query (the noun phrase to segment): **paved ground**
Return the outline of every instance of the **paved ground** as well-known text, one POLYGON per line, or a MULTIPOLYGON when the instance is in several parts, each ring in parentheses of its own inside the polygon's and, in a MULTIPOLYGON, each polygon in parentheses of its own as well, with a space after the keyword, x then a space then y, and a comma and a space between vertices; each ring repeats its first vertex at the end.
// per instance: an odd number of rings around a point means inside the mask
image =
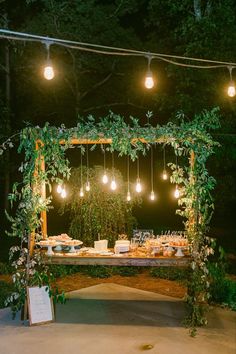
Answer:
POLYGON ((209 322, 208 326, 199 330, 196 338, 191 338, 181 323, 185 313, 185 307, 181 300, 153 293, 113 284, 101 284, 69 293, 70 301, 65 305, 57 306, 56 323, 33 327, 22 326, 18 319, 12 322, 9 309, 0 310, 0 354, 115 354, 133 354, 145 351, 154 354, 236 354, 236 313, 218 308, 209 313, 209 322), (146 350, 144 345, 152 345, 151 349, 146 350))

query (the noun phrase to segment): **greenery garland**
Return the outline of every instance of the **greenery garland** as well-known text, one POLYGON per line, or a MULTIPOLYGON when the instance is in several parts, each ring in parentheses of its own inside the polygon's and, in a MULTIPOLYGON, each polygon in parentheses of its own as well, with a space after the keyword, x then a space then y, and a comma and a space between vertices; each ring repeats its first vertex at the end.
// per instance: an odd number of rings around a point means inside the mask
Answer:
MULTIPOLYGON (((192 274, 189 280, 187 300, 189 307, 189 314, 187 321, 194 335, 196 326, 206 323, 204 316, 204 306, 207 302, 209 284, 208 280, 207 259, 209 255, 213 253, 212 242, 206 235, 214 206, 211 196, 211 192, 216 182, 208 173, 206 166, 207 160, 219 144, 212 139, 209 130, 219 128, 218 107, 208 111, 204 111, 191 121, 186 121, 184 114, 177 115, 178 123, 169 122, 164 126, 153 126, 148 124, 144 127, 140 126, 138 119, 131 117, 131 125, 127 124, 122 116, 115 114, 111 112, 97 123, 91 115, 85 119, 81 119, 75 128, 66 129, 63 124, 58 128, 49 126, 48 122, 43 128, 29 126, 21 131, 18 152, 24 152, 25 158, 19 169, 22 174, 22 183, 14 183, 12 192, 9 196, 9 200, 17 206, 15 217, 7 215, 12 224, 11 235, 19 237, 20 245, 11 248, 10 254, 15 270, 13 280, 16 290, 9 298, 7 303, 12 305, 13 314, 24 306, 26 294, 26 286, 30 284, 50 284, 50 278, 38 252, 29 255, 30 235, 35 232, 36 239, 41 238, 40 221, 40 213, 50 207, 51 197, 42 200, 40 192, 41 184, 45 183, 50 193, 53 180, 59 183, 70 176, 69 162, 65 155, 66 150, 72 147, 71 142, 72 138, 93 140, 104 139, 112 139, 111 144, 106 148, 111 151, 117 151, 120 156, 129 155, 134 161, 139 153, 145 154, 152 144, 157 142, 172 146, 177 156, 183 155, 188 157, 192 151, 195 158, 193 164, 182 169, 175 164, 170 164, 172 171, 171 182, 181 184, 181 197, 178 201, 179 209, 177 213, 185 218, 185 227, 189 240, 192 245, 192 274), (43 172, 39 167, 43 156, 47 169, 43 172), (37 141, 40 148, 34 148, 37 141), (58 143, 64 141, 63 145, 58 143)), ((55 296, 64 302, 64 299, 56 291, 55 296)), ((7 145, 11 147, 13 143, 8 139, 7 145)), ((151 112, 146 116, 151 119, 151 112)), ((91 151, 97 146, 93 145, 91 151)))

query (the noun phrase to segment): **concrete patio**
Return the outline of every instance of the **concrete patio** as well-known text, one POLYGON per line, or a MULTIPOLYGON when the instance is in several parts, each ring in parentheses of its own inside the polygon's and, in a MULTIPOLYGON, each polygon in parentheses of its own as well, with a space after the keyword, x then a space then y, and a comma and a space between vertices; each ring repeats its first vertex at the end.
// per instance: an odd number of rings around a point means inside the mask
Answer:
POLYGON ((29 327, 23 326, 18 318, 12 321, 9 309, 0 310, 0 354, 65 354, 69 353, 88 354, 132 354, 144 351, 157 354, 216 354, 236 354, 236 313, 231 311, 218 308, 214 308, 208 315, 209 324, 205 327, 199 329, 197 337, 191 339, 187 329, 180 323, 185 315, 185 306, 181 300, 158 294, 114 284, 101 284, 68 293, 69 300, 66 305, 58 305, 56 312, 56 322, 40 326, 29 327), (144 347, 150 345, 151 350, 144 347))

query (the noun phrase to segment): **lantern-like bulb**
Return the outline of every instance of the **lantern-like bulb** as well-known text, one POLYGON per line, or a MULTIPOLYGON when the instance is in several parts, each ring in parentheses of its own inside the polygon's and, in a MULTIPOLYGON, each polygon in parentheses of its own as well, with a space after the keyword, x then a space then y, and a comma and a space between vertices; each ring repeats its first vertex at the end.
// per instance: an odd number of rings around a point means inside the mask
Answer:
POLYGON ((151 71, 148 71, 145 78, 145 87, 148 89, 152 89, 154 86, 154 82, 153 78, 152 73, 151 71))
POLYGON ((106 173, 105 172, 102 178, 102 180, 103 184, 107 184, 108 182, 108 177, 106 173))
POLYGON ((128 202, 131 201, 131 195, 129 190, 127 193, 127 197, 126 198, 128 202))
POLYGON ((90 187, 90 183, 88 180, 86 183, 85 189, 88 193, 89 192, 91 188, 90 187))
POLYGON ((50 63, 46 63, 48 64, 44 67, 44 78, 48 80, 52 80, 54 77, 55 76, 53 67, 52 66, 50 63))
POLYGON ((63 199, 66 198, 67 194, 65 188, 63 188, 61 192, 61 196, 63 199))
POLYGON ((82 186, 80 189, 80 193, 79 194, 81 198, 84 197, 84 191, 82 186))
POLYGON ((115 179, 112 179, 111 184, 110 188, 111 186, 111 190, 113 190, 113 191, 117 189, 117 185, 115 179))
POLYGON ((164 170, 162 176, 163 180, 167 180, 168 178, 168 174, 167 174, 166 170, 164 170))
POLYGON ((60 194, 61 194, 63 189, 61 184, 58 184, 57 189, 57 193, 60 194))
POLYGON ((228 87, 227 92, 228 96, 230 97, 234 97, 236 94, 236 90, 235 85, 233 81, 231 81, 228 87))
POLYGON ((135 189, 137 193, 140 193, 142 190, 142 186, 140 182, 140 180, 141 179, 137 178, 136 185, 135 189))
POLYGON ((154 201, 155 199, 155 195, 153 190, 152 189, 150 196, 150 200, 154 201))
POLYGON ((178 188, 178 186, 176 186, 174 194, 174 196, 177 200, 180 196, 180 192, 178 188))

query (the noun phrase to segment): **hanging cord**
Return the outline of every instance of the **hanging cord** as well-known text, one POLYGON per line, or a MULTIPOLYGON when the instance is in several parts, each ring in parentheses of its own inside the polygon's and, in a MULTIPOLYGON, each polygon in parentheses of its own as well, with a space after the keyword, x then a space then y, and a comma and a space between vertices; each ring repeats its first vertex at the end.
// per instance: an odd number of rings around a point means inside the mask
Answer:
POLYGON ((130 178, 129 163, 129 154, 127 157, 127 174, 128 188, 128 193, 130 190, 130 178))
POLYGON ((163 148, 163 158, 164 168, 163 168, 165 172, 166 168, 166 160, 165 149, 165 145, 163 148))
POLYGON ((86 146, 86 156, 87 168, 87 172, 86 176, 87 174, 87 179, 86 180, 88 184, 89 174, 89 164, 88 149, 88 143, 86 146))
POLYGON ((139 181, 139 156, 137 159, 137 178, 139 181))
POLYGON ((153 191, 154 184, 153 177, 153 149, 151 145, 151 190, 153 191))
POLYGON ((81 160, 80 158, 81 162, 80 160, 81 164, 80 172, 81 182, 81 189, 83 184, 82 168, 83 157, 82 156, 82 144, 81 146, 81 160))

